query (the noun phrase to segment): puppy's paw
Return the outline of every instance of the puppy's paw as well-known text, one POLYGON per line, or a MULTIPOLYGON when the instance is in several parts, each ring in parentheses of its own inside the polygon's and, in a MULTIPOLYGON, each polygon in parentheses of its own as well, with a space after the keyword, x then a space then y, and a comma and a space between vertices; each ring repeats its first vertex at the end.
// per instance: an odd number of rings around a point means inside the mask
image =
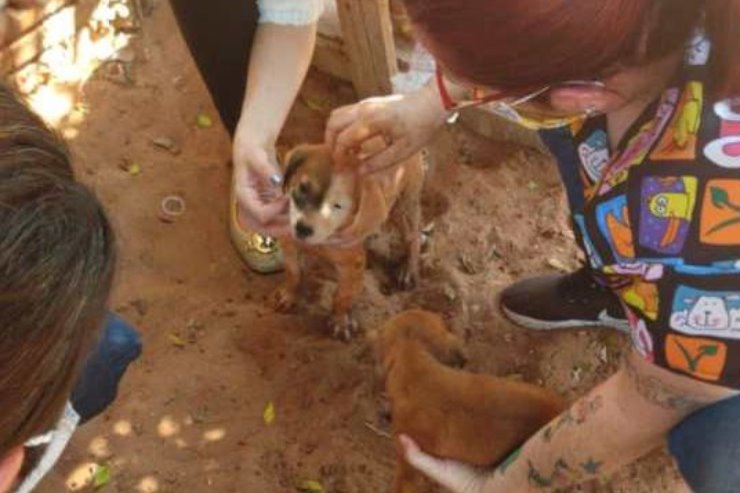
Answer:
POLYGON ((359 325, 352 315, 348 314, 336 315, 331 318, 331 328, 333 337, 346 342, 350 341, 354 335, 358 331, 359 325))
POLYGON ((420 275, 418 265, 405 264, 398 274, 397 281, 398 288, 405 291, 410 291, 419 285, 420 279, 420 275))
POLYGON ((295 308, 296 302, 296 295, 295 291, 285 286, 281 286, 272 293, 270 302, 273 309, 278 312, 283 313, 289 312, 295 308))

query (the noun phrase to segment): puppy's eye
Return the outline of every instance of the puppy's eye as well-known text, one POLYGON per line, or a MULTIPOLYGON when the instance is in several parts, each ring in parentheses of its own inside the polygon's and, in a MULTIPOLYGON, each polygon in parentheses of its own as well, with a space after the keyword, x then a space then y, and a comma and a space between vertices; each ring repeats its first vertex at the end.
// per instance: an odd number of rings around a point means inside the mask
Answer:
POLYGON ((335 210, 341 210, 343 209, 343 205, 339 203, 336 203, 332 205, 335 210))

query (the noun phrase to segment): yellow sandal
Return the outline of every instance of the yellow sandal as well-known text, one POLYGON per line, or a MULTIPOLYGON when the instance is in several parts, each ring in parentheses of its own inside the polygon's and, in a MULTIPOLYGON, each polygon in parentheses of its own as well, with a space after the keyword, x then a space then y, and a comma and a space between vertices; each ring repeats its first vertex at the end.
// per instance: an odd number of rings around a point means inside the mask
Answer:
POLYGON ((264 236, 261 234, 246 228, 239 222, 236 197, 231 196, 230 219, 230 232, 232 243, 240 256, 247 266, 256 272, 263 274, 269 274, 279 272, 283 270, 283 257, 282 252, 277 242, 272 238, 264 236))

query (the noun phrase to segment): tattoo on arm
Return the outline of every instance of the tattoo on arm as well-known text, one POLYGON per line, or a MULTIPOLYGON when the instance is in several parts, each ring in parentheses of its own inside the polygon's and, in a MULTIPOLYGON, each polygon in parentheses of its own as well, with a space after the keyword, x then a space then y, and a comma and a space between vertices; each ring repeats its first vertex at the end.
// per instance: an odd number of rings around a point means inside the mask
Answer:
POLYGON ((502 475, 505 474, 506 470, 518 459, 522 452, 522 446, 512 453, 498 466, 497 471, 499 473, 502 475))
POLYGON ((551 441, 557 431, 567 426, 579 426, 585 423, 590 416, 594 415, 597 411, 603 407, 603 396, 596 395, 590 398, 584 398, 575 403, 572 407, 566 410, 558 419, 554 424, 548 426, 543 433, 543 439, 547 444, 551 441))
POLYGON ((634 384, 639 394, 647 401, 659 407, 680 412, 693 412, 707 405, 706 403, 674 390, 654 376, 646 375, 642 374, 634 365, 630 358, 626 356, 624 366, 627 374, 634 384))
POLYGON ((557 482, 567 479, 573 478, 574 472, 565 460, 561 458, 556 461, 551 474, 546 475, 542 472, 531 461, 528 461, 528 480, 531 485, 538 488, 549 488, 557 485, 557 482))

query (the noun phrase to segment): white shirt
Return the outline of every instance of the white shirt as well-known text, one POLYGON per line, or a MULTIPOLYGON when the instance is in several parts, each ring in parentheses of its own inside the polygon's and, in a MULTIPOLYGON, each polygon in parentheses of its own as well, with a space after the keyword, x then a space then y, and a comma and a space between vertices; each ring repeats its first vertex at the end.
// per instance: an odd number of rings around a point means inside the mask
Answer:
MULTIPOLYGON (((258 7, 260 12, 260 23, 270 23, 296 25, 305 25, 317 22, 324 9, 325 0, 257 0, 258 7)), ((249 0, 240 0, 243 1, 251 1, 249 0)))

